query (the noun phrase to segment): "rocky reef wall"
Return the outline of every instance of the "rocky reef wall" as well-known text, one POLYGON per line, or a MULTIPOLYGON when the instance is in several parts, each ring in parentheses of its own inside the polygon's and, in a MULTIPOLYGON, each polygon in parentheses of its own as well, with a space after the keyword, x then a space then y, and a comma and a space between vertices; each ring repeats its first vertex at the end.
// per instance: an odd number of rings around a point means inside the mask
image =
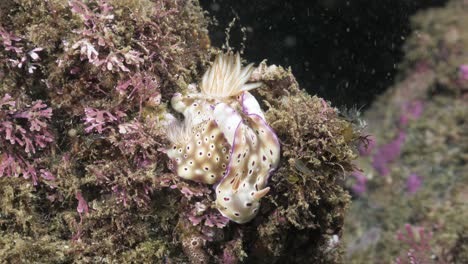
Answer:
POLYGON ((467 203, 468 171, 467 163, 468 143, 468 96, 468 30, 468 1, 453 0, 444 7, 431 9, 421 12, 412 18, 413 32, 404 45, 405 57, 401 64, 397 82, 368 109, 364 116, 368 123, 368 146, 361 147, 361 157, 357 163, 364 171, 352 173, 348 183, 355 196, 346 220, 347 261, 351 263, 377 262, 416 263, 464 263, 468 261, 467 240, 466 236, 468 211, 467 203))
POLYGON ((175 114, 168 103, 175 92, 186 93, 190 83, 199 83, 202 74, 219 50, 211 47, 207 29, 209 21, 197 1, 140 0, 136 1, 72 0, 31 1, 27 0, 5 0, 0 5, 0 260, 11 263, 122 263, 127 262, 154 263, 334 263, 342 261, 343 249, 340 243, 345 210, 351 198, 343 187, 344 176, 356 169, 352 162, 357 156, 357 144, 362 140, 359 124, 341 117, 338 111, 327 102, 300 89, 291 72, 280 67, 261 63, 250 79, 263 82, 263 86, 253 92, 260 102, 269 123, 278 135, 282 147, 280 167, 270 178, 271 191, 263 200, 261 210, 253 221, 242 225, 227 221, 218 214, 213 205, 214 194, 210 186, 183 180, 172 172, 169 160, 163 150, 168 144, 166 133, 168 113, 175 114))

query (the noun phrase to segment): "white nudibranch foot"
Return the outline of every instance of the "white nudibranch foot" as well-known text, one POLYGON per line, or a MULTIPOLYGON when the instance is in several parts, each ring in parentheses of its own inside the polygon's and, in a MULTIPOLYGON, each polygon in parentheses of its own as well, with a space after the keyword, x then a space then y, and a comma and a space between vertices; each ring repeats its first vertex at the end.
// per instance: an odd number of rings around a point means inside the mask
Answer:
POLYGON ((268 125, 258 102, 249 90, 259 87, 262 83, 247 83, 252 71, 252 64, 242 68, 239 54, 221 54, 203 76, 201 84, 201 92, 185 95, 175 94, 170 103, 174 109, 184 115, 184 121, 176 121, 168 127, 167 135, 172 144, 167 151, 167 155, 173 160, 175 173, 185 179, 210 184, 216 184, 216 205, 222 215, 238 223, 245 223, 253 219, 259 210, 260 199, 268 193, 270 188, 266 186, 270 173, 278 166, 280 154, 280 145, 275 133, 268 125))

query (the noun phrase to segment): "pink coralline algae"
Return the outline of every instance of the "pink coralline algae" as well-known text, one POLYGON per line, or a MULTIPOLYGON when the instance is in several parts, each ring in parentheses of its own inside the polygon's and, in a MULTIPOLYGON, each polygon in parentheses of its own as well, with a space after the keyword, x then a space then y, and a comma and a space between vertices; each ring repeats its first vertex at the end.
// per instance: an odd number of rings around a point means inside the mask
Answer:
MULTIPOLYGON (((116 42, 111 32, 115 32, 117 22, 111 4, 106 1, 97 1, 97 5, 92 9, 81 0, 73 0, 69 2, 72 12, 83 19, 84 29, 73 31, 77 36, 77 40, 71 43, 65 43, 67 55, 79 55, 81 61, 87 61, 91 64, 104 72, 123 73, 130 75, 137 69, 147 70, 148 61, 156 61, 161 63, 165 68, 168 54, 173 54, 164 50, 169 47, 175 49, 179 44, 175 38, 170 34, 162 34, 162 30, 157 23, 146 23, 144 31, 151 31, 153 35, 149 38, 147 33, 134 36, 136 45, 130 45, 124 49, 117 47, 116 42)), ((154 20, 163 20, 164 17, 176 12, 176 9, 166 9, 163 1, 155 6, 154 20)))
POLYGON ((202 197, 211 193, 212 192, 208 189, 204 187, 195 187, 189 186, 185 183, 180 183, 178 184, 174 184, 169 187, 172 189, 179 189, 180 192, 190 201, 192 198, 197 197, 202 197))
POLYGON ((111 136, 110 139, 111 143, 119 149, 123 153, 125 153, 133 158, 133 161, 137 168, 144 168, 154 163, 156 156, 156 151, 154 147, 157 143, 154 137, 151 136, 148 132, 151 126, 150 122, 143 123, 135 120, 130 122, 122 123, 117 126, 118 130, 117 136, 111 136))
POLYGON ((463 81, 468 81, 468 64, 464 64, 460 65, 460 79, 463 81))
POLYGON ((400 116, 399 122, 400 126, 404 126, 408 124, 410 120, 415 120, 419 118, 422 114, 424 109, 424 104, 420 101, 414 101, 410 103, 405 103, 402 107, 402 112, 400 116))
POLYGON ((400 130, 397 137, 393 140, 385 145, 381 146, 373 157, 372 166, 383 176, 388 175, 390 171, 389 164, 396 160, 400 156, 401 148, 406 138, 406 133, 400 130))
POLYGON ((418 175, 413 173, 409 177, 406 184, 407 190, 410 194, 414 194, 415 193, 421 188, 422 184, 422 177, 418 175))
POLYGON ((405 130, 410 121, 414 121, 421 117, 423 113, 424 109, 424 105, 421 101, 415 100, 416 101, 408 102, 403 104, 401 109, 401 113, 399 117, 399 123, 398 136, 390 142, 378 148, 376 153, 374 154, 372 162, 373 167, 383 176, 386 176, 390 171, 390 164, 397 159, 400 155, 401 149, 403 145, 406 138, 406 134, 405 130))
POLYGON ((82 1, 69 1, 72 12, 82 17, 86 27, 84 30, 77 32, 82 38, 70 46, 71 50, 79 54, 81 60, 87 60, 92 64, 105 70, 115 72, 131 72, 127 65, 133 65, 138 67, 144 61, 141 57, 141 53, 131 49, 121 50, 116 49, 111 39, 107 36, 102 34, 102 32, 107 32, 112 30, 109 26, 108 22, 113 20, 114 16, 111 12, 113 8, 105 1, 101 1, 96 12, 91 11, 82 1))
POLYGON ((86 201, 83 197, 81 192, 79 191, 75 193, 75 197, 78 201, 77 212, 78 212, 80 217, 80 221, 78 222, 74 221, 74 226, 76 230, 72 236, 72 240, 75 241, 80 239, 83 234, 83 227, 85 216, 85 215, 89 213, 89 209, 88 205, 86 201))
POLYGON ((227 243, 226 244, 226 248, 223 250, 222 261, 223 264, 235 264, 240 263, 240 262, 237 256, 236 258, 235 251, 237 247, 237 249, 239 248, 238 241, 234 240, 227 243))
POLYGON ((424 109, 424 104, 420 101, 416 100, 411 102, 407 102, 403 104, 401 109, 401 113, 399 117, 399 121, 398 136, 390 142, 378 148, 376 153, 373 156, 372 164, 375 170, 377 170, 382 176, 386 176, 390 171, 390 164, 397 159, 400 155, 401 149, 405 141, 406 137, 406 126, 412 121, 419 119, 423 113, 424 109))
POLYGON ((351 188, 352 188, 353 192, 360 195, 366 192, 366 188, 367 178, 362 172, 358 171, 354 171, 351 175, 351 177, 355 178, 356 182, 351 188))
POLYGON ((109 125, 116 123, 120 119, 127 115, 120 111, 116 111, 114 115, 108 111, 95 109, 91 108, 85 108, 85 125, 88 125, 85 129, 86 133, 95 132, 101 134, 105 129, 110 129, 109 125))
POLYGON ((229 219, 221 215, 219 212, 208 209, 208 206, 205 205, 199 202, 197 202, 194 209, 190 212, 189 220, 191 221, 193 225, 199 225, 202 221, 204 226, 222 228, 228 224, 229 220, 229 219))
POLYGON ((80 215, 84 213, 88 213, 89 211, 88 205, 86 201, 83 197, 81 192, 77 192, 75 196, 78 201, 77 211, 80 215))
POLYGON ((39 159, 34 157, 39 150, 46 149, 54 140, 52 133, 49 129, 49 124, 52 114, 52 110, 40 100, 34 101, 31 106, 18 107, 17 103, 8 93, 0 99, 0 150, 0 177, 5 176, 21 176, 26 179, 31 178, 34 184, 37 184, 39 178, 50 181, 56 178, 48 171, 39 167, 39 159))
POLYGON ((11 33, 7 31, 0 26, 0 48, 2 48, 6 51, 10 53, 10 57, 6 58, 0 58, 0 62, 11 65, 11 66, 22 69, 27 68, 28 73, 32 74, 38 68, 40 59, 39 52, 43 50, 43 48, 37 47, 29 47, 28 43, 24 43, 22 38, 11 33))
POLYGON ((203 201, 189 204, 187 216, 189 221, 195 226, 202 225, 208 227, 212 227, 221 228, 225 227, 229 223, 229 219, 223 216, 216 210, 212 209, 210 205, 205 201, 209 201, 209 196, 212 191, 204 185, 192 186, 189 185, 185 182, 179 182, 179 183, 171 185, 170 186, 171 189, 178 189, 190 202, 197 199, 203 201))
MULTIPOLYGON (((416 227, 406 224, 405 227, 405 233, 399 231, 397 234, 397 238, 401 243, 403 245, 409 247, 405 257, 400 257, 396 259, 396 264, 415 263, 434 263, 431 261, 433 253, 432 249, 429 243, 432 237, 432 232, 426 232, 423 227, 416 227)), ((442 260, 438 263, 444 263, 442 260)))
POLYGON ((160 104, 161 96, 159 89, 160 84, 158 80, 154 77, 146 73, 137 73, 129 78, 129 79, 118 84, 116 88, 119 92, 119 94, 126 96, 128 99, 137 101, 141 109, 143 103, 148 102, 152 106, 156 106, 160 104))

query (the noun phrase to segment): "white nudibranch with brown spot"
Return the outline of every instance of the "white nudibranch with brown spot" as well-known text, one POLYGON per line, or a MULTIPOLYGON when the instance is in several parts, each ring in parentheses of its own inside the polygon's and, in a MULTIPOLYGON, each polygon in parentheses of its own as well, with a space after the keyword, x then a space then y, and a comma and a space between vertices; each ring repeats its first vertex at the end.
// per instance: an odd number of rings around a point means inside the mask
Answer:
POLYGON ((280 145, 275 133, 268 125, 258 102, 249 90, 259 87, 262 83, 247 83, 253 70, 251 64, 242 68, 239 54, 221 54, 203 76, 201 84, 201 92, 185 95, 177 94, 171 99, 171 104, 174 109, 184 115, 184 121, 174 123, 168 127, 167 135, 172 144, 167 151, 168 156, 172 159, 176 174, 185 179, 210 184, 216 184, 216 206, 224 216, 238 223, 245 223, 253 219, 259 210, 260 199, 268 193, 270 188, 266 186, 270 173, 278 166, 280 154, 280 145))

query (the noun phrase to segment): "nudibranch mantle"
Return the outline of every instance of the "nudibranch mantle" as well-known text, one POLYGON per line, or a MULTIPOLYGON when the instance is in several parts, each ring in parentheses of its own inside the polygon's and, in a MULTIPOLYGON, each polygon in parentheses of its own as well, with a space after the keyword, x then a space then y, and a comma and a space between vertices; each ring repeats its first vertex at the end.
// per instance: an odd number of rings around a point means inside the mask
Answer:
POLYGON ((242 68, 239 54, 222 54, 217 56, 212 66, 204 75, 200 87, 202 92, 185 95, 177 94, 171 99, 172 108, 184 115, 184 121, 175 122, 169 126, 167 135, 172 144, 166 153, 172 160, 176 174, 185 179, 210 184, 215 184, 216 196, 216 205, 221 214, 233 221, 239 223, 245 223, 253 219, 257 213, 260 205, 260 199, 268 193, 270 188, 266 186, 270 173, 278 166, 280 154, 280 146, 277 136, 267 123, 258 102, 249 90, 259 87, 261 83, 247 83, 252 71, 252 64, 242 68))

